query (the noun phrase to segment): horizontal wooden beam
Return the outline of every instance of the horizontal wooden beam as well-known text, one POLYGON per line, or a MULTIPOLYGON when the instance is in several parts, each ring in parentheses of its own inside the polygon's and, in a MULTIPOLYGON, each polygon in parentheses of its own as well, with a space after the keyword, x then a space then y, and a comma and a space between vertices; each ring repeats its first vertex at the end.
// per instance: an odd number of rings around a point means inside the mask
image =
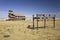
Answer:
POLYGON ((40 19, 40 17, 35 17, 32 19, 40 19))
POLYGON ((44 14, 36 14, 36 16, 44 16, 44 14))

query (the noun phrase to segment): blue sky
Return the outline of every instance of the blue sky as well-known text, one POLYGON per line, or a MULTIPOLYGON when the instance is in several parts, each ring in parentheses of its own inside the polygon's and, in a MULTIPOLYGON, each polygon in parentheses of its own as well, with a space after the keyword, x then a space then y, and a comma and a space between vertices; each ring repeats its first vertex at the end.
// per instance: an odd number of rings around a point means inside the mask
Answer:
POLYGON ((52 13, 50 14, 54 13, 52 14, 59 13, 60 13, 60 0, 0 0, 0 18, 7 18, 8 16, 8 10, 10 9, 14 11, 14 12, 19 14, 20 13, 24 14, 28 17, 32 16, 33 14, 42 13, 52 13))

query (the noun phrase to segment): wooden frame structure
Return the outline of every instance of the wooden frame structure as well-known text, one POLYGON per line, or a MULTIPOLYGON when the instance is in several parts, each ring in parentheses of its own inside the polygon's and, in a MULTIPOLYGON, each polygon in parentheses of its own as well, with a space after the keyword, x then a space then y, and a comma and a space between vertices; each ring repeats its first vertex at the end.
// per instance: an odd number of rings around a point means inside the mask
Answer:
POLYGON ((33 30, 35 26, 34 25, 35 24, 34 21, 36 18, 37 22, 36 20, 37 24, 37 29, 39 28, 38 25, 38 21, 39 23, 38 18, 39 20, 41 16, 43 16, 44 22, 44 28, 46 28, 46 19, 48 18, 52 18, 53 20, 52 19, 53 23, 53 28, 55 28, 55 16, 57 15, 45 14, 36 14, 36 16, 32 15, 33 16, 33 30), (47 15, 47 16, 46 17, 46 15, 47 15))

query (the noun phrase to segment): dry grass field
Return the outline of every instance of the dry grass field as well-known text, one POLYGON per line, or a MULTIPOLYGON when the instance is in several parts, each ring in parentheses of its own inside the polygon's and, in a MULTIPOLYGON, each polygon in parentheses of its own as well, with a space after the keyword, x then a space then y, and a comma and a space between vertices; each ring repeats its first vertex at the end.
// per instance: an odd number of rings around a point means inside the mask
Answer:
MULTIPOLYGON (((56 21, 56 27, 54 29, 53 26, 52 21, 47 21, 47 26, 44 30, 44 28, 39 28, 38 30, 36 29, 32 30, 34 29, 31 29, 27 28, 29 24, 30 25, 32 26, 32 21, 31 20, 21 21, 8 21, 0 20, 0 40, 60 40, 60 21, 56 21)), ((43 26, 43 21, 40 21, 39 26, 43 26)), ((35 25, 36 25, 36 24, 35 23, 35 25)))

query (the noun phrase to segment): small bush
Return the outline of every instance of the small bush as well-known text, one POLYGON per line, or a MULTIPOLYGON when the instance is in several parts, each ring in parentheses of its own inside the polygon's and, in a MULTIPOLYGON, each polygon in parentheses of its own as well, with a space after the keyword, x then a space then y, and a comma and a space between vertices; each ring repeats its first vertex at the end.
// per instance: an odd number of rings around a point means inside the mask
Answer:
POLYGON ((4 35, 4 38, 6 38, 10 37, 10 35, 4 35))

